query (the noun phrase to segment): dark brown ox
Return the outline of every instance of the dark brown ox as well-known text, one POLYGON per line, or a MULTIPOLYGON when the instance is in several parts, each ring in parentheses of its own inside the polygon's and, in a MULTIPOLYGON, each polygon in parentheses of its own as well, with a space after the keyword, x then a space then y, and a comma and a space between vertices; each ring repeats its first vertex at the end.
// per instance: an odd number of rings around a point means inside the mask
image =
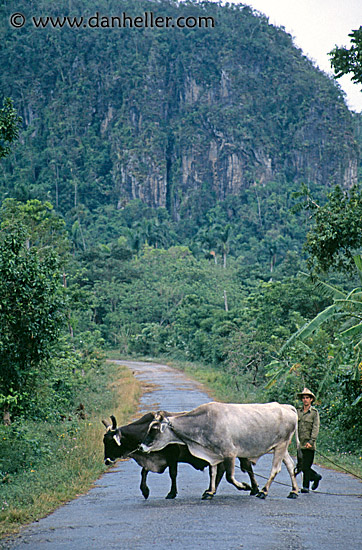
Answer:
POLYGON ((176 416, 160 413, 154 422, 150 423, 148 434, 140 448, 146 452, 160 451, 170 444, 183 444, 187 446, 191 454, 198 458, 208 461, 214 467, 223 461, 228 481, 238 488, 242 488, 234 476, 235 457, 247 457, 250 461, 255 463, 258 458, 267 453, 274 453, 270 475, 264 487, 257 496, 264 499, 268 493, 271 483, 281 468, 282 460, 286 466, 292 482, 292 489, 288 498, 296 498, 298 494, 298 488, 294 472, 294 463, 288 452, 288 447, 294 433, 296 434, 297 445, 299 449, 299 442, 297 432, 297 425, 298 419, 296 410, 293 406, 276 403, 258 404, 230 404, 211 402, 200 406, 189 412, 176 416))
MULTIPOLYGON (((150 495, 146 480, 149 472, 162 473, 168 468, 171 481, 171 489, 165 498, 174 499, 177 494, 177 466, 179 462, 189 464, 199 471, 210 465, 207 461, 193 456, 184 444, 174 444, 168 445, 160 451, 150 453, 146 453, 139 450, 139 446, 146 436, 150 425, 156 419, 156 413, 150 412, 139 419, 127 425, 118 427, 115 417, 111 416, 112 424, 102 421, 106 428, 106 432, 104 436, 104 460, 106 465, 111 465, 119 458, 132 458, 142 467, 140 488, 145 500, 150 495)), ((210 467, 210 486, 204 493, 202 498, 212 498, 225 472, 225 465, 221 462, 214 473, 210 467)), ((240 459, 240 467, 243 471, 248 473, 252 487, 247 484, 243 484, 243 489, 250 490, 252 494, 257 494, 258 488, 252 469, 251 463, 246 459, 240 459)), ((163 414, 175 417, 183 413, 170 413, 163 411, 163 414)))

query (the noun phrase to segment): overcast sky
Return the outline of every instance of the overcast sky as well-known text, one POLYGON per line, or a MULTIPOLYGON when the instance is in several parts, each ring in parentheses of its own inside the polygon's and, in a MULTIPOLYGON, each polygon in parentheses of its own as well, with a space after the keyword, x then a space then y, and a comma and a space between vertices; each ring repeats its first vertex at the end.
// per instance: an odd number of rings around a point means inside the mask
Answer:
MULTIPOLYGON (((295 45, 301 48, 309 59, 313 60, 318 67, 329 74, 333 74, 330 64, 328 53, 335 45, 350 47, 350 39, 347 35, 353 30, 359 28, 362 24, 362 0, 245 0, 241 2, 237 0, 229 0, 230 3, 239 3, 246 4, 263 13, 268 17, 271 24, 285 27, 285 30, 293 36, 295 45)), ((352 83, 348 76, 343 76, 338 82, 347 95, 346 100, 349 108, 358 112, 362 111, 362 85, 352 83)))

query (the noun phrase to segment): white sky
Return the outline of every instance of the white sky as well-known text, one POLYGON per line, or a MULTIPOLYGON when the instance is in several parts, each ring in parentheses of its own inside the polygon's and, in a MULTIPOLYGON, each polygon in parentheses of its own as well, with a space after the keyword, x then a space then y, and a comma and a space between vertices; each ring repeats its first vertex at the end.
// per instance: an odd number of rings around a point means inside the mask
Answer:
MULTIPOLYGON (((263 13, 268 17, 271 24, 285 27, 285 30, 293 36, 295 45, 322 70, 333 75, 328 54, 336 45, 350 47, 350 39, 348 35, 351 31, 359 28, 362 24, 362 0, 245 0, 241 2, 237 0, 229 0, 229 3, 240 4, 246 4, 263 13)), ((362 111, 362 85, 351 82, 350 77, 346 75, 337 81, 347 95, 346 101, 349 108, 358 112, 362 111)))

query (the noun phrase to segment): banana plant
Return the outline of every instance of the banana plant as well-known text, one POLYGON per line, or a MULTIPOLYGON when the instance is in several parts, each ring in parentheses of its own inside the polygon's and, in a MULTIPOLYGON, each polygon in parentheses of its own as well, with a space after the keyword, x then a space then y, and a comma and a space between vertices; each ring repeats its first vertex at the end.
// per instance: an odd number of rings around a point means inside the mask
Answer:
MULTIPOLYGON (((318 285, 326 291, 333 299, 333 304, 327 307, 311 320, 306 323, 286 341, 279 351, 279 356, 282 356, 291 346, 297 342, 302 343, 308 347, 305 341, 309 337, 326 322, 334 320, 342 321, 339 336, 342 345, 352 344, 357 358, 352 374, 352 378, 356 380, 360 379, 362 362, 360 356, 362 353, 362 286, 355 288, 348 293, 324 281, 318 280, 318 285)), ((269 381, 266 387, 269 388, 278 380, 293 372, 294 366, 289 364, 288 361, 281 359, 275 359, 267 366, 269 381)), ((353 258, 362 285, 362 256, 358 255, 353 258)), ((334 370, 341 361, 341 356, 338 354, 331 363, 331 368, 334 370)), ((359 403, 362 399, 362 393, 354 400, 353 405, 359 403)))

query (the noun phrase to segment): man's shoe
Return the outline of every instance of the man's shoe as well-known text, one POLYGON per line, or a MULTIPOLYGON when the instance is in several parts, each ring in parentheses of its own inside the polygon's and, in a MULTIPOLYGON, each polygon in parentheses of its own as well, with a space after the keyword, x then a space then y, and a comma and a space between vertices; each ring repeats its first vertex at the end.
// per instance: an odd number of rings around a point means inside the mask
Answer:
POLYGON ((305 487, 301 488, 301 493, 309 493, 309 489, 307 488, 303 488, 305 487))
POLYGON ((317 479, 313 482, 312 489, 312 490, 316 490, 318 488, 319 484, 320 480, 321 482, 322 476, 320 475, 318 475, 317 479))

